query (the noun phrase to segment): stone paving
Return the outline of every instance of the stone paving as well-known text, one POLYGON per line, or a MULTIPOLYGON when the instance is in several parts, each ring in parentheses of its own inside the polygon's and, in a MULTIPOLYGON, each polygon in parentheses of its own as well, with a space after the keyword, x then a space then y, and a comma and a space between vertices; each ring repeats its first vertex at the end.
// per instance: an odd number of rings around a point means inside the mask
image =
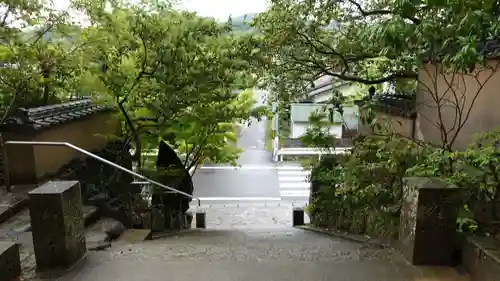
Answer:
MULTIPOLYGON (((404 281, 417 280, 436 281, 445 279, 430 278, 425 270, 408 265, 399 254, 390 249, 368 248, 356 243, 352 243, 313 233, 291 228, 275 229, 267 230, 201 230, 167 238, 129 245, 116 245, 107 252, 91 252, 79 267, 57 281, 138 280, 216 280, 220 281, 257 280, 283 281, 288 280, 320 281, 324 280, 345 281, 404 281)), ((447 279, 457 281, 460 279, 447 279)))
POLYGON ((179 236, 150 241, 137 244, 119 246, 115 245, 109 252, 91 252, 80 269, 76 269, 58 280, 62 281, 129 280, 232 280, 331 280, 344 281, 365 280, 369 281, 392 280, 414 280, 416 270, 406 264, 398 254, 390 250, 364 248, 358 244, 343 241, 291 228, 279 230, 275 228, 271 230, 211 230, 197 231, 179 236))
MULTIPOLYGON (((208 229, 202 230, 195 230, 181 234, 133 244, 118 242, 106 251, 88 253, 86 259, 76 268, 57 280, 62 281, 175 280, 254 281, 324 280, 337 281, 426 281, 461 280, 456 278, 448 279, 436 278, 437 274, 429 275, 429 271, 409 265, 395 250, 368 246, 294 228, 290 224, 291 210, 289 205, 266 204, 266 206, 257 204, 241 205, 236 204, 224 206, 206 206, 208 229)), ((443 272, 451 270, 442 268, 443 272)))
POLYGON ((22 251, 25 274, 21 280, 94 281, 142 280, 161 280, 250 281, 256 280, 284 281, 295 280, 320 281, 324 280, 345 281, 462 281, 450 268, 428 270, 410 266, 397 251, 347 241, 291 227, 292 203, 270 202, 268 203, 257 203, 214 205, 205 205, 201 208, 193 208, 192 211, 205 210, 207 217, 207 229, 202 230, 194 229, 178 235, 170 235, 150 241, 131 243, 121 240, 117 241, 109 248, 103 251, 88 252, 85 258, 74 268, 59 278, 40 279, 34 275, 34 260, 31 251, 22 251))

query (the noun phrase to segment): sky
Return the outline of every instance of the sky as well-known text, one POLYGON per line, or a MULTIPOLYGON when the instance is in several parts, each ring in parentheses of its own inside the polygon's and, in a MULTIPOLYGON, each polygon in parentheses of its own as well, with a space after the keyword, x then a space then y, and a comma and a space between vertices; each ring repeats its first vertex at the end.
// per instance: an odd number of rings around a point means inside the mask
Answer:
POLYGON ((226 20, 230 15, 235 16, 240 16, 249 13, 258 13, 263 12, 266 8, 267 4, 267 0, 185 0, 179 5, 184 9, 195 12, 202 16, 214 17, 219 20, 226 20))
MULTIPOLYGON (((267 0, 180 0, 179 8, 191 11, 196 12, 201 16, 213 17, 219 20, 226 20, 230 15, 235 16, 239 16, 251 13, 259 13, 264 11, 267 6, 267 0)), ((57 8, 63 10, 67 9, 69 5, 69 0, 52 0, 57 8)))

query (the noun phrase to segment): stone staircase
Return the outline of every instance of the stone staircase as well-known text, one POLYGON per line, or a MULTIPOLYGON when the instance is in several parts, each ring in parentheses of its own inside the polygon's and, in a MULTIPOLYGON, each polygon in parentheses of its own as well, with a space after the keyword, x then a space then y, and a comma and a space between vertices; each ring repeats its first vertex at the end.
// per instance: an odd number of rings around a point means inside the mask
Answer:
POLYGON ((260 202, 236 204, 213 204, 191 209, 205 212, 207 228, 155 236, 153 240, 131 242, 123 237, 105 251, 88 253, 85 265, 58 279, 59 281, 130 280, 155 280, 166 279, 179 281, 188 280, 228 281, 241 280, 259 280, 286 281, 290 280, 381 281, 464 281, 469 280, 452 268, 436 267, 417 267, 409 265, 397 251, 387 248, 351 242, 337 238, 291 227, 292 211, 292 203, 260 202))
MULTIPOLYGON (((79 262, 77 266, 50 280, 69 281, 160 280, 164 279, 181 281, 201 279, 209 281, 261 280, 284 281, 292 280, 379 281, 467 281, 468 279, 451 268, 431 267, 417 267, 409 265, 397 251, 375 245, 351 242, 346 240, 292 227, 292 209, 298 205, 291 202, 247 202, 231 204, 214 204, 191 207, 190 212, 201 212, 205 214, 206 228, 171 232, 155 233, 152 240, 145 240, 143 232, 131 230, 126 232, 117 240, 100 251, 88 251, 83 262, 79 262)), ((32 251, 21 249, 21 259, 23 263, 23 280, 40 280, 34 273, 35 261, 32 251)), ((98 219, 86 229, 86 243, 92 242, 101 227, 98 219)), ((31 235, 28 231, 16 238, 22 244, 22 240, 31 235)), ((26 210, 16 216, 27 216, 26 210)), ((192 225, 197 224, 195 215, 192 225)), ((1 225, 7 226, 12 220, 1 225)), ((9 229, 16 229, 13 224, 9 229)))

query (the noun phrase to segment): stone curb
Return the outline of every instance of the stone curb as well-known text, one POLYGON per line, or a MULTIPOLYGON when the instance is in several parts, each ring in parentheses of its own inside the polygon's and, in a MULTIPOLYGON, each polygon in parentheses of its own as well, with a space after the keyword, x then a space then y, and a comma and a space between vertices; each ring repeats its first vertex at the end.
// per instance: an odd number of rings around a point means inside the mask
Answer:
POLYGON ((391 246, 383 243, 372 238, 368 238, 362 237, 358 235, 348 233, 344 233, 337 230, 329 230, 308 225, 294 226, 296 228, 321 234, 342 239, 357 243, 363 244, 370 247, 374 247, 383 249, 386 248, 391 248, 391 246))
POLYGON ((29 202, 29 198, 24 198, 20 200, 11 205, 10 205, 4 210, 0 213, 0 224, 4 223, 11 219, 12 218, 17 214, 27 207, 28 207, 29 202))

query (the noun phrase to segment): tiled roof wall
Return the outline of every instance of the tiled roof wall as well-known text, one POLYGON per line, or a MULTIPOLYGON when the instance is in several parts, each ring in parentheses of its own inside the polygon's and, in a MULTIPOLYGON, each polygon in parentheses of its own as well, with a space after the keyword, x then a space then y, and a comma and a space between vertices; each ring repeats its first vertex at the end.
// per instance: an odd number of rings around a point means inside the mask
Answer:
POLYGON ((17 126, 26 127, 36 130, 43 129, 56 125, 62 124, 70 121, 77 120, 86 116, 92 115, 99 112, 105 111, 110 109, 110 107, 106 105, 93 104, 90 99, 84 99, 61 104, 44 106, 33 108, 19 108, 15 115, 7 119, 3 127, 15 125, 17 126))
POLYGON ((416 101, 414 96, 395 94, 380 93, 375 95, 371 100, 367 96, 362 100, 355 102, 359 105, 370 101, 378 111, 395 116, 410 117, 414 115, 416 110, 416 101))

